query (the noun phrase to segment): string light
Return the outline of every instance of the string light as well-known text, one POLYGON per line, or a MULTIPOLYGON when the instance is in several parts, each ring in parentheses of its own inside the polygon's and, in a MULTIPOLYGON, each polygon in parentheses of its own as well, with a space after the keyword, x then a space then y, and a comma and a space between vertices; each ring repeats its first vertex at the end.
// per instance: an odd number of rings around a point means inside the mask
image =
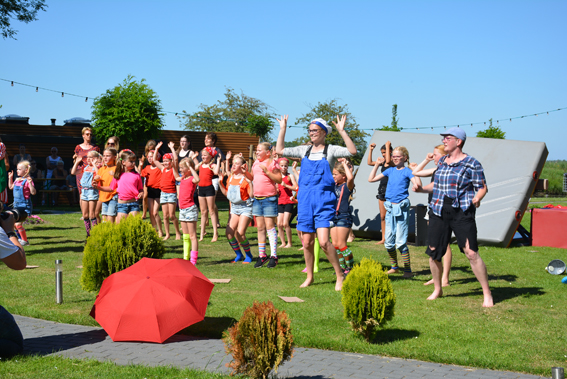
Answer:
MULTIPOLYGON (((9 82, 13 88, 15 83, 16 84, 34 88, 38 93, 40 89, 53 92, 61 93, 61 97, 65 97, 65 95, 85 98, 85 102, 88 102, 89 98, 88 96, 83 96, 61 91, 40 87, 1 78, 0 79, 2 81, 9 82)), ((215 121, 218 123, 221 121, 238 121, 233 119, 221 119, 203 116, 199 113, 191 115, 185 112, 179 112, 163 111, 163 113, 168 113, 173 114, 176 116, 181 115, 190 118, 196 118, 207 119, 215 121)), ((499 126, 499 121, 507 119, 511 122, 514 119, 522 119, 527 117, 538 116, 542 114, 548 115, 552 112, 562 111, 567 109, 567 107, 563 107, 543 112, 520 116, 503 118, 495 121, 499 126)), ((471 127, 482 124, 486 127, 486 121, 483 122, 471 123, 471 127)), ((445 125, 441 128, 447 129, 447 127, 460 127, 460 123, 455 125, 445 125)), ((411 128, 401 128, 400 126, 399 130, 419 130, 419 127, 411 128)), ((288 128, 298 127, 301 128, 305 128, 305 126, 295 125, 289 125, 288 128)), ((380 130, 380 128, 366 128, 358 130, 380 130)), ((431 126, 430 128, 433 130, 442 126, 431 126)), ((235 122, 235 126, 238 126, 238 122, 235 122)))

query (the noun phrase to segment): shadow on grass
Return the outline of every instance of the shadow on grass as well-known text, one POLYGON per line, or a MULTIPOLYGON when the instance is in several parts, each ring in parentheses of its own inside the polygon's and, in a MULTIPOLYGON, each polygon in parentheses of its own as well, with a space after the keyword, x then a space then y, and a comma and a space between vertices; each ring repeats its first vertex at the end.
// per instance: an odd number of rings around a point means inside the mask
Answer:
MULTIPOLYGON (((59 243, 56 245, 51 245, 54 247, 38 247, 35 249, 29 251, 29 254, 42 254, 55 253, 64 251, 67 252, 69 251, 74 252, 78 252, 82 253, 85 247, 84 243, 79 242, 71 240, 66 240, 64 241, 60 241, 61 244, 68 243, 73 243, 76 245, 70 246, 66 246, 62 247, 59 243)), ((25 252, 28 253, 28 251, 25 252)))
POLYGON ((378 331, 373 339, 370 343, 375 344, 385 344, 394 342, 399 341, 412 339, 416 338, 420 336, 420 332, 415 330, 393 329, 385 329, 378 331))
MULTIPOLYGON (((518 277, 516 276, 518 275, 489 275, 488 277, 489 283, 495 281, 502 281, 510 283, 516 281, 518 277)), ((465 284, 473 282, 479 282, 471 271, 471 276, 467 278, 463 278, 454 280, 451 279, 451 283, 460 284, 465 284)))
MULTIPOLYGON (((491 288, 493 299, 495 304, 508 300, 519 297, 524 297, 528 298, 534 296, 541 296, 547 293, 540 287, 523 287, 519 288, 515 287, 507 288, 500 287, 491 288)), ((459 294, 452 294, 448 295, 444 294, 443 297, 459 297, 478 296, 482 296, 482 289, 479 288, 465 293, 459 294)))
POLYGON ((30 227, 30 229, 36 229, 37 227, 37 231, 56 230, 68 230, 71 228, 69 227, 64 227, 50 226, 34 225, 34 228, 30 227))
POLYGON ((179 332, 179 334, 194 336, 199 337, 206 337, 211 338, 218 339, 222 338, 222 333, 238 321, 231 317, 205 317, 204 320, 188 327, 179 332))

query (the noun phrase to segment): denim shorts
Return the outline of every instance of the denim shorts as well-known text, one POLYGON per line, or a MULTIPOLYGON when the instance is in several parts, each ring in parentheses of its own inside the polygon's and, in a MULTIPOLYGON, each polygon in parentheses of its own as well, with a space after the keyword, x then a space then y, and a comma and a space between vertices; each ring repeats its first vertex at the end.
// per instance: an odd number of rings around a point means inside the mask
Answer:
POLYGON ((231 203, 231 208, 230 213, 239 216, 245 216, 251 219, 253 218, 252 213, 253 208, 252 203, 244 202, 243 203, 237 204, 231 203))
POLYGON ((128 214, 134 212, 139 212, 140 208, 139 202, 135 201, 136 202, 126 203, 117 203, 117 212, 120 213, 128 214))
POLYGON ((174 191, 174 193, 167 193, 162 191, 160 197, 160 204, 171 203, 177 203, 177 195, 174 191))
POLYGON ((335 227, 351 228, 353 223, 352 215, 347 213, 345 213, 336 215, 333 221, 335 227))
POLYGON ((253 202, 253 207, 252 212, 254 216, 267 217, 278 217, 278 196, 272 196, 263 199, 255 198, 253 202))
POLYGON ((81 194, 80 199, 84 201, 97 201, 99 198, 99 191, 91 188, 83 188, 81 194))
POLYGON ((194 203, 194 205, 188 208, 182 209, 180 209, 179 216, 179 221, 184 222, 197 222, 198 220, 198 208, 194 203))
POLYGON ((102 209, 101 214, 105 216, 109 216, 114 217, 118 214, 117 213, 118 195, 115 195, 111 200, 102 203, 102 209))

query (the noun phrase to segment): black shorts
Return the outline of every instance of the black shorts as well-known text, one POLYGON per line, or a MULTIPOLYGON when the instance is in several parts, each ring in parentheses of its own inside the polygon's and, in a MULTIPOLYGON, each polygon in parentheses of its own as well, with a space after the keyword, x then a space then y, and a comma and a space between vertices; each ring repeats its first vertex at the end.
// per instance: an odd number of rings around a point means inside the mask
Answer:
POLYGON ((445 197, 443 203, 441 218, 430 211, 428 234, 429 246, 426 251, 426 255, 439 262, 445 253, 453 232, 457 238, 457 242, 461 252, 463 252, 468 240, 469 248, 478 253, 477 231, 475 218, 476 208, 472 204, 465 212, 460 208, 452 208, 453 199, 445 197), (433 251, 430 247, 434 247, 433 251))
POLYGON ((211 186, 207 186, 203 187, 199 186, 198 192, 199 192, 198 196, 201 197, 214 197, 216 193, 213 185, 209 185, 211 186))
POLYGON ((151 187, 147 186, 147 197, 153 199, 160 199, 161 195, 161 190, 158 188, 151 187))
POLYGON ((378 193, 376 197, 378 199, 382 201, 386 201, 386 196, 385 198, 386 190, 387 186, 386 185, 382 185, 382 183, 381 183, 378 188, 378 193))
POLYGON ((293 208, 295 204, 291 203, 289 204, 278 204, 278 213, 284 213, 288 212, 289 213, 293 213, 293 208))

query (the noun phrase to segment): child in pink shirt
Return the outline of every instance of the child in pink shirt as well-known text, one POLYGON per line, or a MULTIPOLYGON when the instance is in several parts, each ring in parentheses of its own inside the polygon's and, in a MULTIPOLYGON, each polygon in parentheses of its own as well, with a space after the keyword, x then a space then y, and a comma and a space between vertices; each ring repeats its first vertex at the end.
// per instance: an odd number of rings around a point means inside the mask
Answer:
POLYGON ((256 217, 258 236, 259 256, 254 268, 261 268, 269 259, 268 268, 275 268, 278 262, 277 251, 277 235, 276 224, 278 213, 278 208, 277 183, 281 183, 282 179, 282 175, 278 163, 274 160, 271 150, 271 144, 267 142, 263 142, 257 146, 256 157, 257 158, 252 167, 252 173, 247 173, 247 177, 253 181, 254 197, 252 214, 256 217), (266 239, 266 233, 270 242, 271 256, 268 260, 265 250, 266 239))
POLYGON ((120 152, 114 176, 110 186, 106 187, 97 186, 98 189, 109 192, 116 190, 118 194, 117 216, 116 223, 118 223, 124 218, 131 214, 136 216, 140 208, 138 201, 143 195, 143 185, 141 177, 135 170, 136 156, 132 151, 125 149, 120 152))

